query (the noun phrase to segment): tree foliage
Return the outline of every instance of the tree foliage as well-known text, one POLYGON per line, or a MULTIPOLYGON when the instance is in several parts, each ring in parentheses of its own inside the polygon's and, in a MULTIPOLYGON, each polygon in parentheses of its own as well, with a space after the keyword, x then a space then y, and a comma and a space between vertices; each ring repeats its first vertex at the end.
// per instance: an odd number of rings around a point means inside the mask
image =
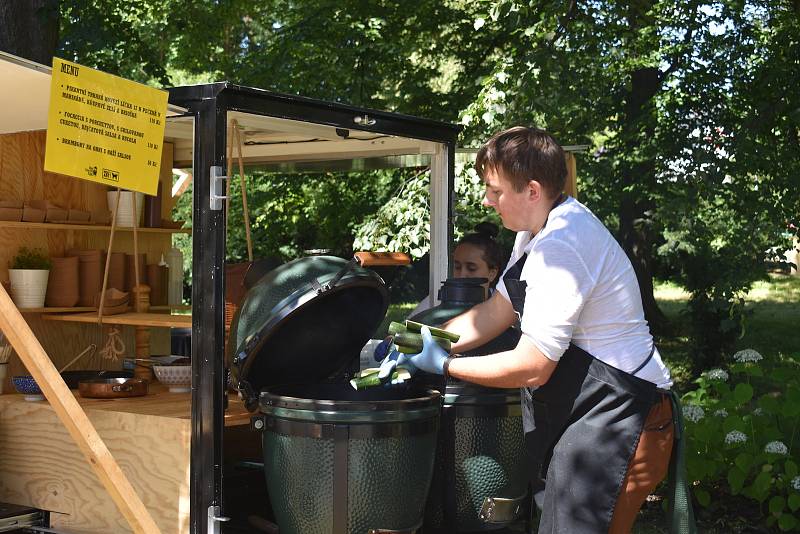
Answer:
MULTIPOLYGON (((648 318, 656 329, 665 325, 652 296, 653 275, 674 279, 692 291, 691 316, 700 365, 717 360, 743 328, 741 297, 753 281, 764 276, 771 254, 788 246, 787 230, 796 234, 800 209, 800 90, 800 0, 571 0, 557 3, 540 0, 423 0, 410 4, 396 0, 375 2, 315 0, 294 1, 134 0, 109 1, 62 0, 61 52, 71 59, 136 79, 167 84, 187 79, 224 79, 275 90, 463 123, 462 143, 474 147, 498 129, 517 124, 533 124, 549 129, 565 144, 590 144, 590 151, 578 159, 580 198, 609 225, 630 257, 639 277, 648 318)), ((308 237, 321 221, 309 215, 309 205, 330 217, 342 214, 317 203, 308 192, 318 188, 344 195, 334 182, 269 178, 253 192, 253 204, 263 207, 255 222, 266 238, 294 251, 320 239, 308 237)), ((361 222, 359 240, 387 230, 387 242, 408 234, 408 246, 425 250, 425 236, 413 231, 426 210, 421 196, 405 208, 390 203, 358 204, 358 215, 330 226, 354 233, 361 222), (415 214, 405 227, 403 212, 415 214)), ((466 181, 462 192, 478 197, 481 185, 466 181)), ((231 239, 241 244, 241 236, 232 230, 231 239)))

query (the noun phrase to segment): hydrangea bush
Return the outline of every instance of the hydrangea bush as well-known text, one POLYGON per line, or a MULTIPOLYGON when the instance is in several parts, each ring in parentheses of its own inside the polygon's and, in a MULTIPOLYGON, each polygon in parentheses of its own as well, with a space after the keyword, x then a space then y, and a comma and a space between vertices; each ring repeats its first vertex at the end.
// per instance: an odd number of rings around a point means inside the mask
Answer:
POLYGON ((704 372, 695 382, 698 388, 683 396, 687 441, 687 471, 698 503, 705 507, 711 504, 711 494, 741 495, 758 503, 767 527, 796 532, 800 527, 800 461, 798 427, 800 416, 800 365, 792 361, 778 362, 766 361, 756 350, 748 349, 735 353, 727 369, 717 368, 704 372))

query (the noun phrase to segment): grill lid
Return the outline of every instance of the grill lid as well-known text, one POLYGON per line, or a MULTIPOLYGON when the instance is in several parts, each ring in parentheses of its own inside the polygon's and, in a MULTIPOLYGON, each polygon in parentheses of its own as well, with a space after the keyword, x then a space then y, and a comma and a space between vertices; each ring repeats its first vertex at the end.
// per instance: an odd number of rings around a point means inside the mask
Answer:
POLYGON ((388 293, 382 279, 374 272, 340 258, 331 256, 315 256, 297 259, 272 270, 248 291, 232 322, 228 349, 231 353, 233 379, 243 396, 246 406, 252 410, 257 408, 259 392, 266 387, 287 384, 309 384, 321 382, 340 373, 359 356, 360 350, 383 319, 388 307, 388 293))

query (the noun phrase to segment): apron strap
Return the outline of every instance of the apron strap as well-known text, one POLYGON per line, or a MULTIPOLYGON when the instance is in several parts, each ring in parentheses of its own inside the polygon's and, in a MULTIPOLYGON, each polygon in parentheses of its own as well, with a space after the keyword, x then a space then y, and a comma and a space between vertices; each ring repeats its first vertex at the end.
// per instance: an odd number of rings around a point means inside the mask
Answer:
POLYGON ((640 371, 649 363, 653 356, 655 351, 655 345, 653 342, 651 350, 645 360, 633 371, 629 374, 636 376, 635 375, 640 371))
POLYGON ((674 437, 673 448, 669 468, 669 485, 668 492, 669 504, 668 515, 670 519, 670 534, 698 534, 694 516, 689 485, 686 477, 685 434, 681 404, 677 395, 674 391, 669 391, 673 413, 674 437))

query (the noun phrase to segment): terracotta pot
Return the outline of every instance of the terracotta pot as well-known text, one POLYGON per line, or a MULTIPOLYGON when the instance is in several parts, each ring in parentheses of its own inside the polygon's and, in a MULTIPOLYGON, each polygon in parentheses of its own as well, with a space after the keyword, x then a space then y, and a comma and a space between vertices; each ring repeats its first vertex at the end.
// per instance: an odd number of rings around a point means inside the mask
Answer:
POLYGON ((114 288, 123 291, 126 286, 126 254, 121 252, 115 252, 111 254, 111 258, 109 264, 109 271, 107 284, 107 288, 114 288))
MULTIPOLYGON (((132 254, 126 254, 126 264, 125 291, 130 291, 136 284, 135 276, 136 276, 135 270, 134 255, 132 254)), ((147 284, 146 259, 146 254, 140 253, 138 258, 139 268, 139 284, 147 284)))
POLYGON ((67 221, 68 217, 68 210, 55 206, 48 206, 46 210, 45 222, 62 222, 67 221))
POLYGON ((0 208, 13 208, 22 209, 23 207, 23 203, 22 201, 14 200, 0 200, 0 208))
POLYGON ((7 221, 21 221, 23 214, 23 208, 14 208, 0 207, 0 220, 7 221))
POLYGON ((104 264, 102 251, 98 250, 83 250, 79 252, 80 290, 79 306, 93 306, 95 295, 101 291, 102 287, 104 264))
POLYGON ((77 222, 88 222, 91 215, 89 211, 80 210, 74 209, 69 209, 68 211, 67 220, 77 222))
POLYGON ((97 209, 92 211, 90 219, 92 223, 100 225, 109 225, 111 221, 111 213, 109 210, 97 209))
POLYGON ((57 257, 51 258, 52 264, 49 276, 45 301, 46 306, 51 307, 73 307, 78 303, 80 295, 79 259, 76 255, 71 257, 57 257))
POLYGON ((167 305, 167 294, 168 272, 167 267, 156 264, 151 264, 147 266, 147 284, 151 287, 150 299, 151 305, 167 305))
POLYGON ((22 220, 28 222, 44 222, 46 213, 46 210, 42 209, 39 209, 29 205, 25 205, 23 209, 22 220))

